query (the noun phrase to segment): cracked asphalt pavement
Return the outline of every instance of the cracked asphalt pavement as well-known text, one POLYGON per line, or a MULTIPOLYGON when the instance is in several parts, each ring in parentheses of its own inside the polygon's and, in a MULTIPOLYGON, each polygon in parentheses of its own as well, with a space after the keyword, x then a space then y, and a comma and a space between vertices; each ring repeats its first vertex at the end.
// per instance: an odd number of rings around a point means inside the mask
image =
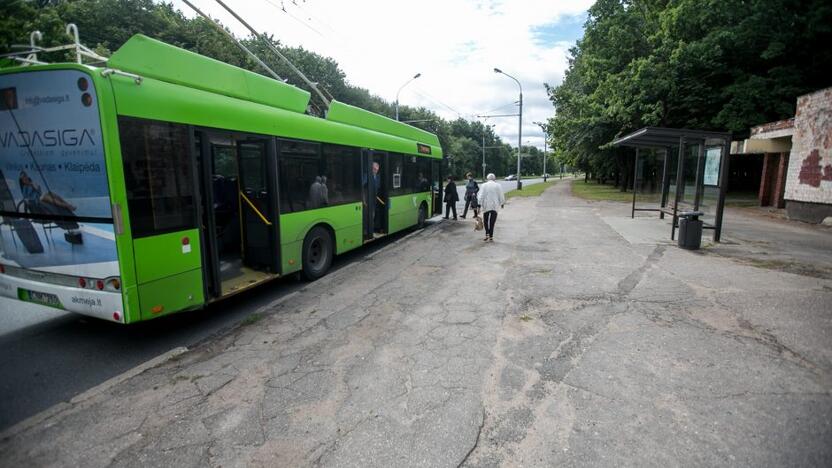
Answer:
MULTIPOLYGON (((261 315, 164 363, 4 433, 0 442, 0 466, 541 466, 564 465, 621 466, 831 466, 832 457, 832 279, 782 271, 735 258, 708 251, 688 252, 668 243, 631 243, 603 219, 630 213, 620 205, 584 202, 570 196, 568 182, 561 182, 537 198, 514 198, 499 215, 494 243, 484 243, 470 222, 440 222, 306 287, 261 315)), ((819 246, 832 247, 830 231, 822 231, 819 246)))

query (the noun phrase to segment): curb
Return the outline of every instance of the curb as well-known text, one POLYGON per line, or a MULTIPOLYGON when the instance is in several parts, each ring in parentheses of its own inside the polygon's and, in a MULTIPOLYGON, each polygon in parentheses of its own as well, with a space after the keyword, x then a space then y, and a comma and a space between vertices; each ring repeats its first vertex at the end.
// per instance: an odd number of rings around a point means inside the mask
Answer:
POLYGON ((45 421, 79 405, 103 393, 117 385, 152 368, 159 366, 188 351, 188 347, 180 346, 136 366, 93 387, 66 401, 58 403, 0 432, 0 440, 5 441, 45 421))

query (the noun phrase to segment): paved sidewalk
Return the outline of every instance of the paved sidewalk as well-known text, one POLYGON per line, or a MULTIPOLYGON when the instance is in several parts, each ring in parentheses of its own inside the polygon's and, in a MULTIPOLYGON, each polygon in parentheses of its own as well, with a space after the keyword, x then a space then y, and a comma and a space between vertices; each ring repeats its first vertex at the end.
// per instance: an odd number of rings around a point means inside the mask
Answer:
MULTIPOLYGON (((662 241, 633 242, 619 232, 619 205, 585 202, 569 196, 569 183, 559 183, 538 198, 513 198, 498 218, 494 244, 483 243, 470 222, 441 222, 363 261, 322 279, 235 330, 80 401, 57 409, 40 422, 16 426, 0 442, 0 459, 3 466, 499 466, 599 465, 604 466, 831 466, 832 457, 832 281, 809 271, 790 273, 717 252, 688 252, 662 241)), ((819 246, 832 239, 820 231, 819 246)))

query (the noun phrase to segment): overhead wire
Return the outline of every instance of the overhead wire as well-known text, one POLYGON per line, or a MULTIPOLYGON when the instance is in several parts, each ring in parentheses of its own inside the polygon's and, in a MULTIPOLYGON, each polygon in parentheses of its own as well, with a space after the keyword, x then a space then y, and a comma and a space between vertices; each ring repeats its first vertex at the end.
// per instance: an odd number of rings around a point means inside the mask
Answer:
POLYGON ((487 111, 482 114, 484 115, 491 114, 491 113, 505 108, 511 106, 518 106, 517 101, 513 101, 513 102, 505 104, 501 106, 487 111))
MULTIPOLYGON (((337 41, 323 33, 309 24, 305 21, 289 12, 284 1, 281 0, 281 5, 279 5, 273 0, 265 0, 268 4, 286 14, 291 18, 316 34, 325 39, 340 47, 344 46, 343 41, 337 41)), ((459 117, 463 118, 467 115, 469 118, 473 118, 476 114, 464 114, 423 90, 419 88, 423 94, 413 91, 419 96, 449 110, 454 113, 459 117)), ((304 7, 294 0, 289 2, 307 15, 310 20, 313 20, 313 15, 304 7)), ((323 20, 317 19, 315 21, 322 24, 328 29, 337 35, 343 37, 345 37, 323 20)))
POLYGON ((426 92, 425 90, 418 86, 414 86, 418 91, 414 91, 417 94, 424 98, 428 99, 453 112, 462 118, 463 113, 445 103, 426 92), (422 94, 418 93, 420 90, 422 94))
POLYGON ((296 17, 287 10, 284 5, 278 5, 272 0, 264 0, 268 3, 277 9, 288 15, 291 18, 305 27, 322 37, 325 38, 324 34, 301 19, 296 17))

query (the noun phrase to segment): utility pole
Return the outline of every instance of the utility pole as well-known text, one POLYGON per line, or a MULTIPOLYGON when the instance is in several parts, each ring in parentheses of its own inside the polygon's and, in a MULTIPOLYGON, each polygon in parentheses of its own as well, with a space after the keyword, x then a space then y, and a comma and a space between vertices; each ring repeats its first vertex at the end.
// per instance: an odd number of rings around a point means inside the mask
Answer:
POLYGON ((548 134, 548 128, 546 124, 542 122, 533 122, 540 127, 543 132, 544 139, 543 160, 543 173, 544 183, 547 179, 547 175, 546 177, 547 172, 546 167, 547 163, 547 159, 546 155, 548 134))
MULTIPOLYGON (((499 145, 493 146, 485 146, 485 131, 483 131, 482 142, 482 161, 483 181, 487 180, 486 179, 486 172, 485 151, 486 149, 501 148, 503 147, 499 145)), ((477 115, 474 117, 486 119, 492 117, 512 117, 518 114, 495 114, 493 115, 477 115)), ((493 127, 493 125, 484 125, 485 128, 493 127)))
POLYGON ((486 172, 485 153, 485 131, 483 131, 482 136, 482 146, 481 144, 482 152, 482 177, 483 183, 486 179, 486 175, 485 170, 486 172))

